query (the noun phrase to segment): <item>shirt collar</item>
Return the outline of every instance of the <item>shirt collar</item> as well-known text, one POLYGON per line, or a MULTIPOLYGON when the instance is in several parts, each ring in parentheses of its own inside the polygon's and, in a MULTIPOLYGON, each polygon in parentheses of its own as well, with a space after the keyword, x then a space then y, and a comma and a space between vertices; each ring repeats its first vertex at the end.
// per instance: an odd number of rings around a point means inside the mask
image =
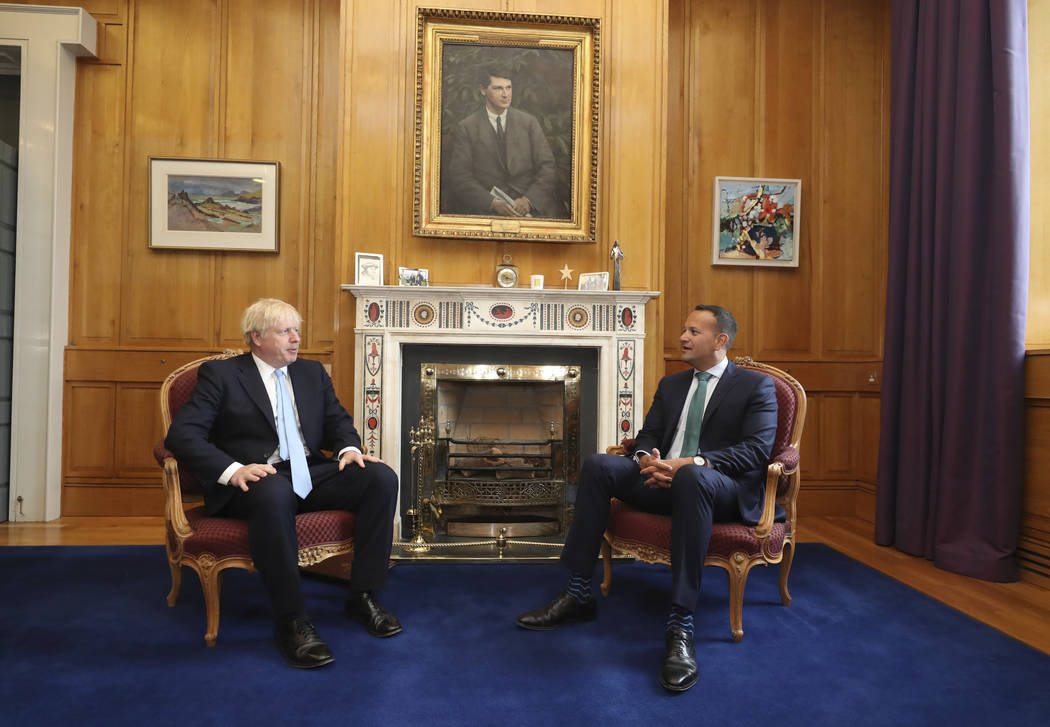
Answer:
POLYGON ((715 365, 706 370, 713 378, 720 379, 723 375, 729 364, 729 358, 724 358, 715 365))
MULTIPOLYGON (((252 357, 259 372, 264 381, 269 379, 277 369, 276 369, 261 359, 252 351, 252 357)), ((283 369, 287 376, 287 366, 281 368, 283 369)))

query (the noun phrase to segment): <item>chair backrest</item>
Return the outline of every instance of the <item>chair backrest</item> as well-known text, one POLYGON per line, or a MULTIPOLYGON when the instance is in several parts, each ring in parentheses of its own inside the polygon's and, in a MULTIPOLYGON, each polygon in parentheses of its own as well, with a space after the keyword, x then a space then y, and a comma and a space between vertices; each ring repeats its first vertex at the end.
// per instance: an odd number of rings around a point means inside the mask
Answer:
MULTIPOLYGON (((167 432, 173 418, 181 406, 188 401, 196 386, 198 370, 201 364, 207 361, 224 359, 240 354, 240 351, 228 350, 223 353, 205 357, 192 361, 174 370, 162 384, 160 392, 161 415, 163 432, 167 432)), ((184 495, 201 495, 204 491, 197 477, 180 463, 179 468, 180 489, 184 495)))
MULTIPOLYGON (((737 366, 750 369, 766 375, 773 380, 778 404, 778 419, 777 430, 771 453, 771 458, 789 447, 799 449, 806 416, 807 400, 805 392, 800 383, 786 372, 775 367, 754 361, 749 357, 740 357, 734 362, 737 366)), ((788 483, 782 477, 778 487, 778 494, 782 494, 788 483)))

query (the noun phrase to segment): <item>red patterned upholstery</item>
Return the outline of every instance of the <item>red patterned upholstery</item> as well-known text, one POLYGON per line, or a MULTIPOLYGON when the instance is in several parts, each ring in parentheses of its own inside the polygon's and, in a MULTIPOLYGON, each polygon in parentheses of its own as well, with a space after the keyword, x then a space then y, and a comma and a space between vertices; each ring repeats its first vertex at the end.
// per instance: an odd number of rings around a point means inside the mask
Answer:
MULTIPOLYGON (((248 525, 240 520, 209 516, 203 506, 185 509, 183 497, 200 499, 204 491, 197 477, 180 465, 173 454, 160 442, 154 449, 154 456, 162 470, 166 497, 165 516, 167 550, 173 585, 167 597, 169 606, 174 606, 180 589, 182 566, 189 566, 199 575, 205 600, 207 625, 205 639, 208 646, 214 646, 218 634, 221 575, 222 570, 232 567, 254 570, 249 549, 248 525)), ((300 514, 296 519, 300 566, 310 566, 334 556, 353 552, 354 515, 343 511, 320 511, 300 514)), ((190 362, 173 372, 162 385, 160 397, 163 427, 166 432, 175 412, 188 400, 196 385, 198 368, 204 361, 230 357, 235 351, 190 362)))
MULTIPOLYGON (((800 457, 799 448, 806 412, 806 395, 800 384, 784 371, 746 359, 737 359, 736 365, 761 372, 773 379, 778 403, 778 424, 767 474, 764 509, 760 522, 752 527, 743 523, 716 523, 713 527, 705 565, 718 565, 727 571, 730 585, 730 616, 733 641, 742 640, 742 604, 747 575, 752 566, 780 563, 780 590, 784 606, 790 603, 787 581, 793 557, 797 515, 796 502, 800 481, 800 457), (776 504, 781 505, 786 514, 785 522, 774 522, 776 504)), ((670 564, 671 520, 668 516, 641 512, 614 498, 611 505, 609 521, 603 544, 604 578, 601 589, 607 595, 611 585, 611 555, 614 548, 648 562, 670 564)), ((625 440, 621 447, 609 449, 610 453, 624 453, 633 448, 634 440, 625 440)))

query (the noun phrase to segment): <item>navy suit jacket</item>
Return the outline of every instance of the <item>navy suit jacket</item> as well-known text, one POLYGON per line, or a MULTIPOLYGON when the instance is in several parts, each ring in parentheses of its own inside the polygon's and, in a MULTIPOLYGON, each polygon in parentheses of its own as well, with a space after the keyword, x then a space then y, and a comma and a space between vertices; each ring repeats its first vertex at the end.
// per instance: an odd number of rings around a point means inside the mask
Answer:
POLYGON ((508 109, 505 135, 507 154, 506 166, 502 161, 495 132, 484 108, 460 121, 449 162, 447 177, 454 199, 447 210, 452 213, 492 215, 490 190, 495 185, 514 198, 525 195, 533 205, 533 217, 568 218, 565 208, 559 208, 554 197, 555 163, 548 141, 535 117, 512 107, 508 109))
MULTIPOLYGON (((762 512, 766 470, 777 427, 777 404, 774 385, 771 379, 754 371, 739 368, 730 362, 718 383, 704 412, 698 454, 706 459, 709 467, 736 481, 738 485, 738 502, 742 518, 752 524, 757 522, 762 512)), ((668 456, 695 369, 691 369, 662 378, 642 428, 636 437, 635 450, 649 452, 658 447, 662 457, 668 456)), ((693 456, 687 446, 682 456, 693 456)))
MULTIPOLYGON (((242 464, 265 463, 278 446, 278 436, 272 407, 260 374, 251 353, 227 359, 205 362, 199 368, 197 385, 190 399, 176 413, 165 440, 165 446, 175 454, 178 460, 202 481, 207 511, 214 514, 228 502, 235 488, 218 484, 218 478, 234 461, 242 464)), ((323 459, 322 449, 336 452, 348 446, 361 447, 361 441, 350 416, 336 397, 330 377, 320 362, 301 358, 287 366, 300 425, 312 462, 323 459)))

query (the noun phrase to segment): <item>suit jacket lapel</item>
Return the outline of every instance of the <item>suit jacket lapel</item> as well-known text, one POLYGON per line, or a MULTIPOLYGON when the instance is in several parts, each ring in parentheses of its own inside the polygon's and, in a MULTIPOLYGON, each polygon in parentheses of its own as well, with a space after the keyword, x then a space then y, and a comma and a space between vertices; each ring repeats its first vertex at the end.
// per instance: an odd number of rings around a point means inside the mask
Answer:
POLYGON ((273 413, 273 408, 258 369, 250 353, 239 361, 239 379, 250 399, 258 408, 272 430, 276 433, 276 426, 273 413))
POLYGON ((721 403, 725 400, 729 393, 736 383, 736 379, 737 369, 734 364, 730 362, 724 372, 723 375, 716 386, 710 400, 705 408, 702 423, 702 431, 706 428, 711 418, 721 403))

